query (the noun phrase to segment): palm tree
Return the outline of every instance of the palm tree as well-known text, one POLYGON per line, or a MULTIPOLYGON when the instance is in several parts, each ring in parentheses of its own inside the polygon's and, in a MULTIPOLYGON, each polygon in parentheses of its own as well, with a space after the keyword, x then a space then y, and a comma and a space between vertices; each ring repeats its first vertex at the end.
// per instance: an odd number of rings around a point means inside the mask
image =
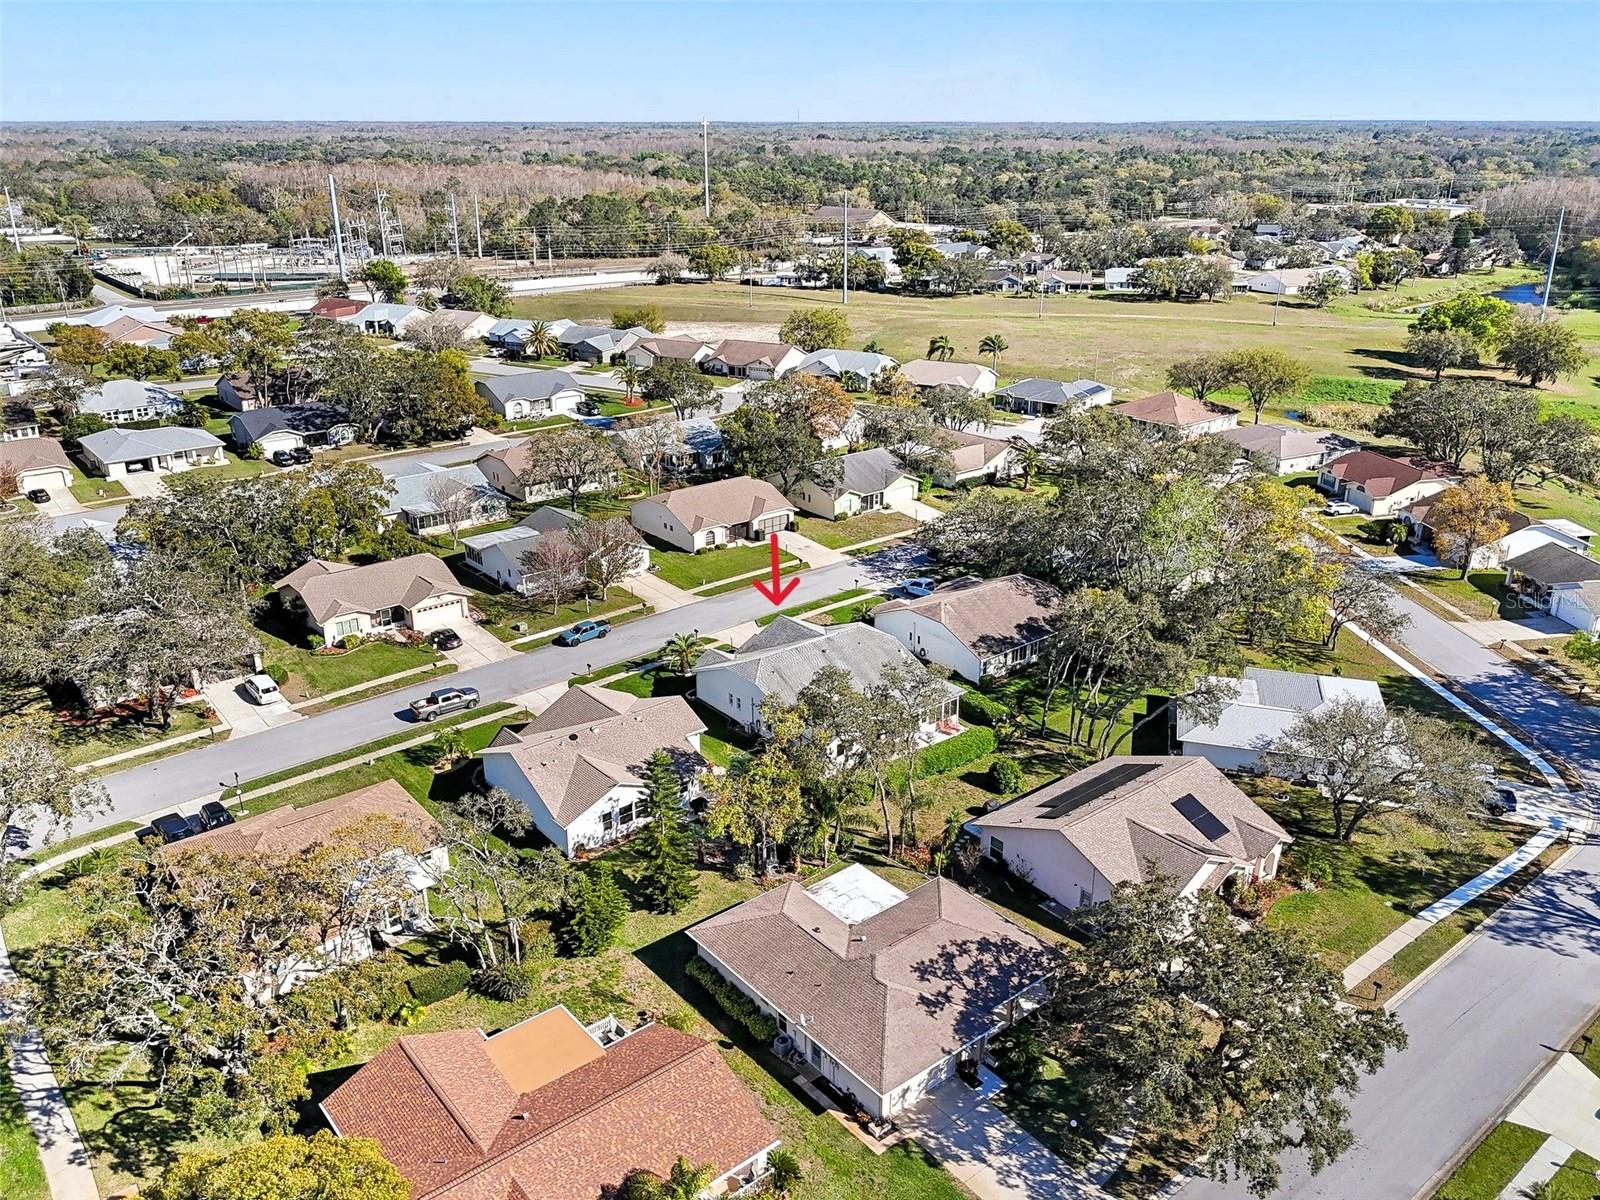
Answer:
POLYGON ((527 355, 536 358, 554 357, 560 350, 560 342, 545 321, 537 321, 530 329, 524 344, 527 355))
POLYGON ((1021 491, 1031 491, 1031 481, 1041 465, 1043 456, 1038 446, 1019 436, 1010 439, 1013 455, 1013 461, 1022 478, 1021 491))
POLYGON ((886 353, 882 345, 875 339, 870 339, 862 348, 862 353, 867 353, 882 354, 886 353))
POLYGON ((625 1180, 620 1195, 620 1200, 696 1200, 707 1191, 715 1172, 708 1166, 696 1166, 680 1155, 665 1179, 645 1170, 636 1171, 625 1180))
POLYGON ((631 404, 634 399, 636 391, 642 378, 642 371, 637 365, 631 362, 625 362, 618 368, 617 377, 626 389, 626 401, 631 404))
POLYGON ((1006 340, 1001 334, 991 334, 986 336, 979 342, 978 349, 980 354, 988 354, 992 356, 994 368, 998 375, 1000 355, 1009 348, 1006 340))
POLYGON ((955 349, 952 341, 948 336, 940 334, 931 338, 928 344, 927 357, 934 360, 948 360, 954 357, 955 349))
POLYGON ((693 664, 700 651, 700 642, 694 635, 686 633, 678 633, 668 640, 660 652, 661 662, 680 676, 687 676, 693 668, 693 664))

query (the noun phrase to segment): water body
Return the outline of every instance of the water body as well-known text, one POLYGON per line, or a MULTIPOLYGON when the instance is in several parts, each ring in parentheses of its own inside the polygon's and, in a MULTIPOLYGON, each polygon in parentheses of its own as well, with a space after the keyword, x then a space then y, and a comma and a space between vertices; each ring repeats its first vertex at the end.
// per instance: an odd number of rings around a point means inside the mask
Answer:
POLYGON ((1493 296, 1514 304, 1524 304, 1539 305, 1542 301, 1543 284, 1530 282, 1507 287, 1491 293, 1493 296))

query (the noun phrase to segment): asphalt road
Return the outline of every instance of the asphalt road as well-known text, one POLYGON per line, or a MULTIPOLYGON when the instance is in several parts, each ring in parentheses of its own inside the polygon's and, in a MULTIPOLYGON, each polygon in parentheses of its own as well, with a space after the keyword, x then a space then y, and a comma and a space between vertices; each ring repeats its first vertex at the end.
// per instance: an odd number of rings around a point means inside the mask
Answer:
MULTIPOLYGON (((110 811, 72 827, 73 835, 127 820, 141 819, 191 801, 212 798, 235 777, 247 780, 322 758, 395 733, 420 728, 408 720, 407 703, 431 689, 425 683, 244 737, 177 754, 103 777, 112 801, 110 811)), ((606 639, 569 649, 550 645, 497 663, 452 674, 450 684, 478 687, 484 703, 498 702, 609 664, 625 662, 661 647, 672 634, 684 632, 714 633, 773 611, 771 603, 752 586, 619 625, 606 639)), ((785 601, 786 606, 826 597, 864 582, 881 583, 903 577, 922 561, 919 552, 902 548, 796 574, 799 584, 785 601)))

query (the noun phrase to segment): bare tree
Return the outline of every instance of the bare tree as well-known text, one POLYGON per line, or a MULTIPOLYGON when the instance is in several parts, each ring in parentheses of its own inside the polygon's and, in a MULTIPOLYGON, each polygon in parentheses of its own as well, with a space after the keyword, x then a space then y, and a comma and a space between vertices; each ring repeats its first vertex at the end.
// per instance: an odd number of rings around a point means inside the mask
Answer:
POLYGON ((552 604, 552 612, 558 612, 565 600, 587 589, 589 579, 584 555, 563 532, 541 535, 533 546, 520 556, 519 563, 527 576, 531 596, 547 596, 552 604))
POLYGON ((1353 623, 1372 636, 1382 639, 1391 639, 1410 625, 1410 617, 1398 610, 1394 603, 1394 593, 1379 570, 1356 561, 1342 560, 1336 565, 1338 575, 1328 595, 1329 622, 1323 645, 1334 647, 1342 628, 1353 623))
POLYGON ((675 420, 656 417, 645 417, 616 428, 613 439, 625 464, 645 476, 651 495, 659 490, 666 463, 671 456, 684 448, 679 426, 675 420))
POLYGON ((412 325, 404 334, 404 340, 420 349, 431 352, 463 348, 465 344, 460 328, 443 312, 435 312, 412 325))
POLYGON ((104 810, 109 802, 104 786, 93 777, 79 774, 59 758, 51 744, 39 732, 23 729, 0 738, 0 909, 16 901, 20 870, 13 868, 10 852, 13 831, 25 830, 45 841, 58 827, 69 825, 74 819, 104 810))
POLYGON ((478 510, 479 498, 477 490, 445 473, 440 473, 428 483, 426 495, 429 502, 444 521, 452 539, 452 548, 459 548, 459 530, 473 519, 478 510))
POLYGON ((628 520, 620 517, 586 519, 569 530, 565 535, 585 563, 588 579, 601 588, 603 598, 608 598, 610 589, 635 572, 644 544, 643 540, 628 520))

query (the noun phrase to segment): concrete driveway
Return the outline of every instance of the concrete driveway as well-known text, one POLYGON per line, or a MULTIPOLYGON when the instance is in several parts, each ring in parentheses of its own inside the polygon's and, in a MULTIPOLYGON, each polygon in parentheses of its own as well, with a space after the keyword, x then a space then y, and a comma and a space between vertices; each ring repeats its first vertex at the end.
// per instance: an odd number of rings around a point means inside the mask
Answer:
POLYGON ((445 658, 464 670, 515 657, 519 652, 472 621, 462 621, 451 627, 462 638, 462 645, 454 649, 441 651, 445 658))
POLYGON ((1104 1200, 1104 1193, 1075 1171, 980 1093, 954 1080, 908 1112, 897 1115, 894 1121, 980 1200, 1104 1200))
POLYGON ((292 709, 286 698, 280 697, 270 704, 258 705, 249 698, 243 687, 245 676, 210 683, 204 690, 205 698, 232 729, 230 737, 234 739, 262 732, 268 729, 302 719, 302 715, 292 709))

